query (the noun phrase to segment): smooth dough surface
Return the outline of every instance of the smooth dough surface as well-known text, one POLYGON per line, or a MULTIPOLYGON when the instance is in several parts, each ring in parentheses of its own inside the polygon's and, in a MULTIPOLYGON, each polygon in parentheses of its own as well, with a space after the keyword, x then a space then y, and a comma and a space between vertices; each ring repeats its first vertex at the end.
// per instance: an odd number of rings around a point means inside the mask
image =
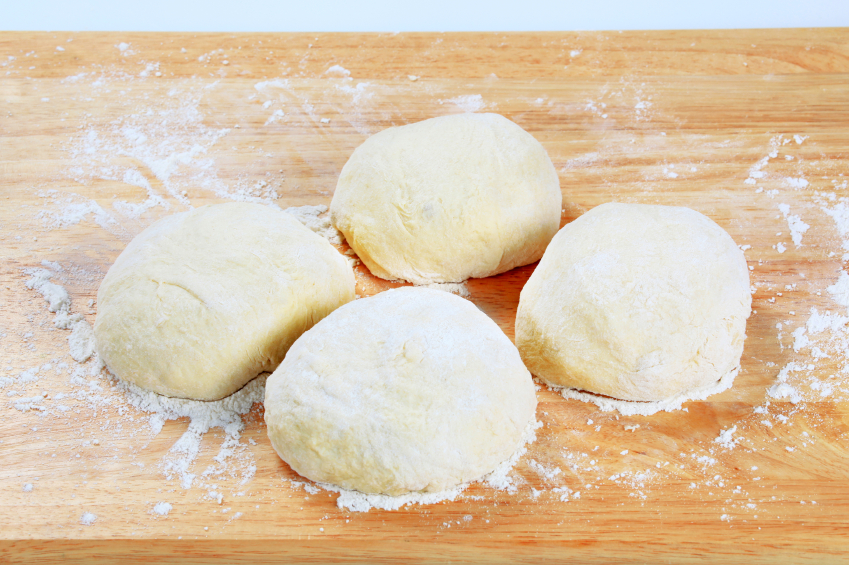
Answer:
POLYGON ((281 458, 305 478, 371 494, 399 495, 411 492, 438 492, 485 475, 519 449, 524 431, 535 418, 536 398, 532 380, 515 347, 497 325, 470 302, 440 290, 407 287, 388 291, 343 306, 298 339, 266 384, 265 415, 270 441, 281 458))
POLYGON ((584 390, 626 400, 657 401, 712 385, 739 365, 751 303, 748 268, 743 253, 723 229, 702 214, 683 207, 611 203, 598 206, 560 230, 521 293, 516 322, 516 344, 529 370, 550 384, 584 390))
POLYGON ((208 206, 162 218, 134 238, 109 270, 98 291, 98 312, 94 328, 98 353, 117 377, 166 396, 207 400, 217 400, 235 392, 260 373, 275 369, 295 339, 332 311, 355 298, 353 270, 337 250, 285 212, 257 204, 231 203, 208 206))
POLYGON ((382 131, 366 140, 343 167, 330 208, 332 221, 373 274, 382 278, 424 284, 439 282, 461 282, 469 278, 491 276, 538 260, 560 225, 562 197, 556 172, 542 144, 516 124, 498 114, 465 114, 440 117, 382 131))

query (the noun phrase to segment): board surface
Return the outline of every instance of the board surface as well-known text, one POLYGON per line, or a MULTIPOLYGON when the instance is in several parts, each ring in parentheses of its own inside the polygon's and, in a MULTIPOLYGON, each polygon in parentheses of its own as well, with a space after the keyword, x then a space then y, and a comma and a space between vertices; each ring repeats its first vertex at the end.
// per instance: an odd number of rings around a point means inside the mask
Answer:
MULTIPOLYGON (((251 563, 270 561, 524 563, 694 562, 714 558, 743 563, 846 562, 849 525, 849 376, 847 324, 849 287, 839 285, 849 244, 849 29, 742 31, 441 34, 276 34, 0 33, 0 414, 0 562, 51 563, 61 559, 251 563), (391 126, 463 111, 499 112, 526 129, 545 146, 561 179, 564 224, 604 201, 686 205, 716 220, 745 250, 751 273, 753 308, 740 372, 732 389, 676 411, 646 417, 617 415, 540 388, 538 418, 545 425, 513 471, 512 492, 474 484, 453 502, 356 513, 336 507, 336 494, 312 490, 275 455, 265 434, 261 404, 255 404, 235 428, 198 432, 187 418, 166 421, 134 406, 112 380, 69 357, 68 331, 55 328, 43 297, 26 283, 42 268, 72 297, 71 311, 94 323, 98 282, 133 236, 163 215, 214 202, 249 200, 285 207, 329 204, 339 172, 353 150, 370 135, 391 126)), ((511 337, 520 291, 534 265, 466 284, 471 299, 511 337)), ((359 293, 366 296, 394 286, 357 267, 359 293)))

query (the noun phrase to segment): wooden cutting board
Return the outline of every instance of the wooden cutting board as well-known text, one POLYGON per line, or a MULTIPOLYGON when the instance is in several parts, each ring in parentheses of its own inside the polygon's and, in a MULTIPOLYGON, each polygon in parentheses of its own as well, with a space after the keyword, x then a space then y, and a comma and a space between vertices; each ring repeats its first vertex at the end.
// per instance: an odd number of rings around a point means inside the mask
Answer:
MULTIPOLYGON (((204 563, 317 562, 539 563, 544 562, 841 562, 849 546, 848 378, 842 325, 798 340, 813 311, 847 314, 827 289, 839 280, 848 233, 840 199, 849 197, 849 34, 846 29, 742 31, 420 34, 266 34, 2 33, 0 46, 0 377, 17 380, 0 390, 0 562, 54 563, 61 560, 204 563), (42 296, 27 287, 27 269, 48 268, 73 299, 72 309, 94 322, 96 289, 105 272, 131 238, 160 216, 203 204, 249 198, 285 207, 330 203, 338 174, 355 146, 386 127, 462 111, 495 111, 515 121, 544 144, 561 178, 564 224, 596 205, 611 200, 689 206, 716 220, 746 250, 754 292, 742 369, 732 389, 674 412, 628 418, 539 389, 540 435, 514 470, 514 493, 473 485, 456 501, 361 514, 339 509, 331 492, 308 493, 270 448, 259 403, 244 418, 245 427, 222 475, 187 489, 163 474, 162 461, 187 429, 188 420, 169 421, 154 435, 147 414, 129 406, 102 375, 71 383, 67 332, 55 329, 42 296), (772 398, 767 393, 791 362, 786 381, 801 397, 772 398), (44 410, 16 408, 15 401, 45 393, 44 410), (22 384, 20 373, 39 367, 38 380, 22 384), (172 505, 167 516, 153 511, 159 501, 172 505), (737 426, 728 442, 717 442, 721 432, 737 426), (80 524, 84 512, 97 516, 91 525, 80 524)), ((534 265, 467 284, 472 300, 511 337, 520 290, 534 265)), ((219 427, 206 434, 189 471, 200 474, 215 462, 226 436, 219 427)), ((358 267, 358 291, 365 296, 390 287, 358 267)))

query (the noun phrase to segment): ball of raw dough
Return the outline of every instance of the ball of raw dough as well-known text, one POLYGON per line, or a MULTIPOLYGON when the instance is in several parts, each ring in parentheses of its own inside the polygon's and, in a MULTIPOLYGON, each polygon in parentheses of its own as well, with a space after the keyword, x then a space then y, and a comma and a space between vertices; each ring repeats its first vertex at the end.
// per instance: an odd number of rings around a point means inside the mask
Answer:
POLYGON ((748 268, 743 253, 724 230, 702 214, 683 207, 611 203, 596 207, 559 231, 521 293, 516 322, 516 342, 525 364, 534 374, 551 384, 584 390, 626 400, 655 401, 714 385, 718 380, 739 366, 751 303, 748 268))
POLYGON ((440 290, 407 287, 388 291, 343 306, 298 339, 266 384, 265 417, 271 442, 280 457, 304 477, 367 493, 397 495, 412 492, 438 492, 485 475, 519 449, 525 429, 535 418, 536 399, 532 380, 515 347, 493 321, 468 301, 440 290))
POLYGON ((234 393, 261 372, 274 370, 296 338, 333 310, 355 298, 353 271, 342 255, 327 242, 286 213, 259 204, 229 203, 204 207, 162 218, 134 238, 108 271, 98 291, 98 311, 94 329, 98 353, 115 376, 162 395, 213 401, 234 393))
POLYGON ((330 208, 332 221, 373 274, 384 279, 399 279, 421 284, 440 282, 460 282, 469 278, 491 276, 538 260, 559 227, 562 199, 557 174, 543 146, 520 127, 498 114, 465 114, 440 117, 382 131, 366 140, 352 155, 342 170, 330 208))

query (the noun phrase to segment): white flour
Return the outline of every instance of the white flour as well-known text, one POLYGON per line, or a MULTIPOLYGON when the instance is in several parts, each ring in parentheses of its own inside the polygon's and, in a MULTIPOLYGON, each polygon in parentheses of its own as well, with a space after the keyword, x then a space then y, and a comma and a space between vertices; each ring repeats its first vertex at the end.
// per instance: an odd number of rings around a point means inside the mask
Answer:
POLYGON ((263 402, 266 376, 262 375, 251 381, 243 388, 230 396, 218 401, 208 402, 165 397, 118 379, 113 379, 113 386, 124 394, 125 401, 136 409, 151 414, 148 421, 154 436, 160 432, 165 421, 188 417, 190 421, 188 428, 160 462, 160 468, 167 479, 178 479, 181 487, 188 490, 197 479, 201 487, 211 487, 210 494, 215 499, 213 480, 224 474, 235 476, 235 468, 227 469, 229 461, 238 462, 240 484, 246 484, 254 475, 256 468, 249 451, 239 442, 244 426, 241 416, 249 412, 254 404, 263 402), (199 453, 202 437, 213 428, 224 429, 225 437, 214 460, 217 465, 210 465, 200 474, 193 472, 193 464, 199 453))
MULTIPOLYGON (((808 318, 800 325, 792 320, 779 324, 779 328, 792 324, 797 325, 791 333, 794 339, 792 348, 797 358, 785 364, 779 371, 775 381, 767 391, 768 396, 775 399, 788 401, 795 406, 825 398, 832 398, 837 402, 849 397, 849 383, 845 377, 849 372, 849 363, 846 359, 849 351, 849 275, 842 269, 834 282, 823 289, 836 305, 845 309, 844 313, 824 311, 812 306, 808 318), (824 359, 837 360, 838 371, 823 379, 817 365, 824 359)), ((846 213, 846 197, 839 199, 828 193, 818 193, 821 209, 834 220, 836 230, 842 239, 840 248, 849 249, 849 217, 846 213)), ((792 226, 788 210, 782 210, 792 226)), ((769 410, 765 408, 760 413, 769 414, 769 410)))
POLYGON ((153 508, 152 512, 160 516, 167 516, 173 508, 171 504, 166 502, 158 502, 153 508))
POLYGON ((344 242, 344 235, 334 228, 327 213, 328 207, 324 205, 313 206, 309 205, 304 206, 292 207, 283 210, 293 216, 312 231, 328 240, 331 244, 340 245, 344 242))
POLYGON ((527 451, 528 445, 533 443, 536 439, 536 430, 543 425, 535 421, 528 426, 524 433, 521 445, 511 457, 497 466, 494 470, 477 481, 463 484, 451 489, 435 493, 413 493, 397 496, 392 496, 376 494, 367 494, 351 490, 344 489, 337 486, 325 483, 316 483, 328 491, 339 493, 337 504, 338 508, 345 509, 355 512, 367 512, 373 508, 388 510, 396 510, 406 505, 415 504, 434 504, 445 501, 452 501, 461 496, 464 490, 473 482, 481 482, 493 488, 515 493, 516 489, 513 478, 509 476, 514 466, 527 451))
POLYGON ((566 387, 560 387, 544 383, 549 388, 560 393, 563 398, 580 400, 591 403, 599 407, 603 412, 617 411, 624 416, 649 416, 662 411, 669 412, 682 409, 683 403, 691 401, 702 400, 731 388, 739 371, 739 367, 724 375, 715 385, 694 390, 665 400, 649 402, 621 400, 602 396, 566 387))
POLYGON ((739 443, 740 439, 738 438, 734 438, 733 435, 737 430, 737 426, 735 425, 730 428, 722 431, 721 431, 718 437, 713 441, 719 444, 723 447, 727 449, 731 449, 739 443))
MULTIPOLYGON (((82 129, 67 148, 75 164, 68 171, 69 176, 77 182, 86 185, 97 179, 117 181, 143 189, 147 199, 139 205, 116 199, 114 204, 117 211, 129 218, 136 218, 145 211, 156 206, 169 207, 164 195, 153 185, 160 187, 175 204, 190 207, 189 201, 182 191, 203 189, 225 198, 230 196, 228 189, 217 176, 207 153, 231 129, 207 127, 198 108, 207 90, 214 87, 215 83, 198 88, 192 80, 178 83, 153 101, 131 95, 136 78, 127 76, 111 76, 103 73, 94 83, 83 83, 96 92, 102 89, 123 88, 127 94, 126 103, 135 107, 135 112, 123 114, 109 122, 92 124, 82 129)), ((75 83, 73 87, 79 91, 82 83, 75 83)))
POLYGON ((786 204, 780 204, 779 209, 787 221, 791 232, 791 237, 794 243, 797 248, 801 246, 802 238, 803 234, 811 227, 808 224, 804 223, 798 215, 791 215, 789 206, 786 204))
POLYGON ((72 227, 91 216, 96 224, 110 233, 115 233, 118 224, 114 217, 103 209, 99 204, 74 193, 59 193, 55 188, 45 191, 40 191, 36 194, 50 207, 43 208, 36 214, 36 218, 40 219, 45 229, 60 229, 72 227))
POLYGON ((453 104, 465 112, 472 113, 482 110, 485 106, 485 102, 480 94, 470 95, 457 96, 446 101, 453 104))
POLYGON ((55 313, 54 325, 60 329, 70 329, 71 333, 68 338, 71 357, 80 364, 86 361, 94 354, 94 335, 91 326, 86 322, 81 314, 71 314, 71 300, 66 290, 62 287, 49 281, 56 274, 46 269, 30 269, 26 271, 31 277, 26 284, 27 288, 36 290, 44 297, 48 304, 48 310, 55 313))
POLYGON ((778 150, 782 143, 788 141, 783 139, 783 136, 776 136, 769 141, 771 149, 769 154, 761 159, 750 168, 749 171, 748 178, 743 182, 750 185, 756 185, 759 179, 763 179, 767 175, 762 171, 768 164, 770 160, 776 158, 778 155, 778 150))
POLYGON ((432 283, 420 286, 428 288, 445 291, 467 299, 471 299, 471 295, 468 289, 466 282, 460 283, 432 283))
POLYGON ((785 184, 791 188, 796 189, 803 189, 808 187, 809 183, 806 179, 800 178, 796 178, 788 177, 784 179, 785 184))
POLYGON ((331 76, 339 77, 344 78, 348 78, 351 76, 351 72, 338 64, 334 65, 327 69, 324 74, 331 76))
POLYGON ((834 301, 840 305, 849 308, 849 274, 845 271, 841 271, 838 280, 831 286, 827 287, 827 291, 832 295, 834 301))
POLYGON ((559 467, 548 467, 544 466, 533 459, 530 459, 528 463, 529 467, 535 471, 543 478, 547 481, 551 481, 563 472, 559 467))

